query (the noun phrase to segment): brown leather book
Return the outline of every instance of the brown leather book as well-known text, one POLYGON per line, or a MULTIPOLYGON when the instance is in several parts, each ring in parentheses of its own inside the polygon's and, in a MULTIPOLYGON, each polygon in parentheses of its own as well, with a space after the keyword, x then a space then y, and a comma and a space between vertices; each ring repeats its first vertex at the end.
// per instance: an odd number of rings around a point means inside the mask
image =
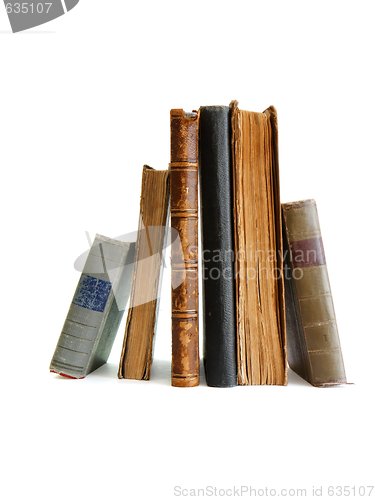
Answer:
POLYGON ((181 109, 173 109, 170 114, 171 136, 171 152, 170 175, 172 245, 171 249, 172 297, 172 385, 179 387, 190 387, 199 385, 199 351, 198 328, 198 120, 197 112, 186 113, 181 109))
POLYGON ((236 102, 232 102, 232 138, 234 218, 234 236, 236 292, 237 360, 239 385, 285 385, 287 380, 285 310, 282 265, 282 234, 278 160, 278 135, 276 110, 272 107, 261 113, 240 110, 236 102))
POLYGON ((314 200, 306 200, 298 202, 283 204, 284 246, 285 265, 284 269, 287 318, 288 352, 288 359, 290 367, 302 377, 315 386, 326 386, 346 383, 346 378, 331 291, 328 275, 316 204, 314 200))
POLYGON ((161 278, 161 272, 163 264, 163 250, 165 238, 169 198, 169 170, 158 171, 144 165, 142 177, 142 190, 141 194, 139 226, 136 247, 136 252, 131 295, 118 374, 119 378, 143 380, 149 380, 152 360, 153 343, 161 278))

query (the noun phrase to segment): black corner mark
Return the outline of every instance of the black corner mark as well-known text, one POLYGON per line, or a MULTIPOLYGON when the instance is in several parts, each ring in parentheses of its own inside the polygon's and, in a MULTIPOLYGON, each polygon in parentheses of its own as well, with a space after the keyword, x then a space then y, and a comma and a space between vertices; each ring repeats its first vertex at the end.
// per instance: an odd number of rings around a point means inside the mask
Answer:
POLYGON ((61 16, 75 7, 79 2, 79 0, 29 0, 25 1, 19 0, 4 0, 4 4, 6 9, 13 33, 22 31, 44 24, 61 16))

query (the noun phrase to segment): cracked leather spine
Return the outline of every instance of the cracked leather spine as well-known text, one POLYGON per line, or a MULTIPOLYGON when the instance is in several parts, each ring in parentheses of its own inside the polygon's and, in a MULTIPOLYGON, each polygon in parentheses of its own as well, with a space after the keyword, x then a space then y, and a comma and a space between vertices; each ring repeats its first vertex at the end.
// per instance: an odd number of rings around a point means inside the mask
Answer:
POLYGON ((172 302, 172 385, 178 387, 190 387, 199 385, 199 352, 198 321, 198 130, 199 116, 196 112, 186 113, 181 109, 173 109, 170 113, 171 145, 170 182, 172 246, 171 250, 172 302))

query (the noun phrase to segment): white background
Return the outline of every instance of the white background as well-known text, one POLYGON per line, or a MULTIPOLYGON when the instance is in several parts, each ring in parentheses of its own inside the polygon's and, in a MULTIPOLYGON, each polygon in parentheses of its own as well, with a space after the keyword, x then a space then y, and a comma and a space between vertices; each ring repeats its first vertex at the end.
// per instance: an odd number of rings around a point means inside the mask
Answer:
POLYGON ((374 2, 357 1, 163 1, 83 0, 64 17, 26 33, 12 34, 4 9, 0 7, 0 78, 1 254, 1 453, 3 457, 0 497, 6 499, 173 499, 174 487, 197 488, 212 485, 224 488, 243 485, 293 488, 326 485, 375 485, 374 468, 374 205, 374 2), (169 159, 169 111, 173 106, 196 110, 200 105, 226 104, 237 98, 242 108, 260 111, 274 103, 279 115, 282 202, 312 197, 317 200, 346 368, 352 385, 334 389, 315 389, 292 374, 288 387, 241 387, 225 390, 208 388, 178 389, 169 387, 170 354, 169 277, 165 274, 152 382, 118 381, 116 375, 123 330, 123 323, 108 364, 82 381, 65 380, 49 373, 48 366, 79 276, 72 263, 88 247, 85 231, 114 237, 137 229, 142 164, 166 169, 169 159))

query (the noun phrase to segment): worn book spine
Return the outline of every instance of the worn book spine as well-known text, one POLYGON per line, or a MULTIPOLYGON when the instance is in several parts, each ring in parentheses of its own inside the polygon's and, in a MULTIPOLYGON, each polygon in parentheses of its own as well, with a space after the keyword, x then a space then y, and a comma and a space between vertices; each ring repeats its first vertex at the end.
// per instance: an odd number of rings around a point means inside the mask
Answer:
POLYGON ((290 367, 302 377, 315 386, 327 386, 347 383, 334 309, 317 209, 315 200, 306 200, 282 205, 284 234, 284 251, 285 263, 284 267, 287 319, 288 351, 288 359, 290 367))
POLYGON ((198 327, 198 126, 199 118, 196 112, 186 113, 181 109, 172 109, 170 115, 171 137, 171 152, 170 175, 172 246, 171 252, 172 286, 172 385, 179 387, 191 387, 199 384, 199 350, 198 327))
POLYGON ((236 320, 234 274, 233 211, 231 148, 231 120, 229 106, 208 106, 200 108, 199 133, 199 155, 201 226, 202 256, 203 324, 204 346, 204 365, 207 385, 215 387, 229 387, 237 385, 236 320))
POLYGON ((72 378, 83 378, 107 361, 130 293, 130 284, 134 258, 135 244, 124 242, 97 235, 89 252, 56 348, 50 366, 50 371, 72 378))
POLYGON ((169 170, 155 170, 148 166, 144 166, 142 176, 142 186, 140 208, 139 225, 136 246, 136 253, 131 296, 118 372, 118 378, 123 379, 149 380, 152 362, 154 334, 156 328, 161 280, 163 267, 163 250, 165 246, 166 227, 169 204, 169 170))

